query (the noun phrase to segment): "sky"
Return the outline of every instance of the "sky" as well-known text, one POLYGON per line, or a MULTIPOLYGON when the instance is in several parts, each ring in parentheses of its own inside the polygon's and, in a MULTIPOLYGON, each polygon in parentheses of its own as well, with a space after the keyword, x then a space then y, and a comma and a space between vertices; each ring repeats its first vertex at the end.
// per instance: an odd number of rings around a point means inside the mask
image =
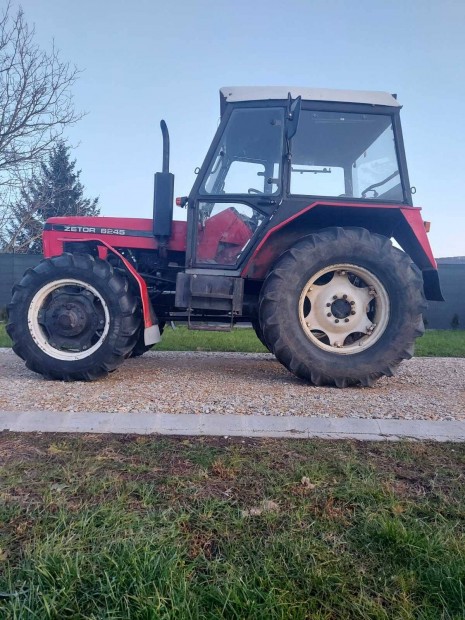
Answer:
MULTIPOLYGON (((277 85, 390 91, 398 94, 411 184, 417 188, 414 205, 423 207, 423 219, 432 221, 430 239, 435 257, 465 255, 465 4, 464 0, 193 0, 21 0, 27 22, 35 24, 37 43, 48 49, 53 39, 63 58, 83 71, 73 89, 75 108, 88 114, 67 132, 88 197, 99 196, 102 215, 151 217, 153 194, 153 173, 161 168, 162 147, 159 120, 165 118, 171 135, 171 171, 175 173, 175 195, 188 195, 194 180, 194 169, 202 163, 219 121, 219 87, 237 85, 277 85)), ((176 209, 175 218, 184 219, 185 215, 176 209)))

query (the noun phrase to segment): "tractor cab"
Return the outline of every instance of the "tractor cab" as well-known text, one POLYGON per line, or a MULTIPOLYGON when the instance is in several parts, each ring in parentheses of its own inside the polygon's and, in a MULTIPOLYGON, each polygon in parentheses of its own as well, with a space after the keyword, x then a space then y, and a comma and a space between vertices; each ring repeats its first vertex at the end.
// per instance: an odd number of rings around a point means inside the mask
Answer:
MULTIPOLYGON (((287 226, 294 218, 299 220, 287 230, 295 239, 302 235, 302 224, 311 230, 337 217, 340 222, 350 219, 364 225, 377 208, 377 222, 381 204, 385 208, 411 206, 412 202, 403 146, 399 114, 401 107, 396 98, 388 93, 307 89, 271 88, 221 88, 221 122, 190 194, 183 202, 188 205, 188 235, 186 249, 186 272, 178 276, 177 302, 182 307, 203 309, 219 307, 227 309, 223 298, 219 303, 207 298, 214 277, 222 273, 224 285, 218 294, 232 294, 234 285, 242 287, 244 282, 235 280, 241 275, 259 279, 265 276, 271 260, 278 257, 283 249, 278 244, 268 249, 265 259, 259 254, 264 239, 279 226, 287 226), (193 276, 203 299, 195 299, 191 293, 193 276), (316 208, 311 215, 304 215, 310 206, 316 208), (350 207, 358 208, 349 214, 350 207)), ((397 214, 383 214, 383 230, 395 226, 397 214)))
POLYGON ((399 115, 400 106, 395 97, 385 93, 363 93, 351 91, 328 91, 312 89, 262 88, 224 88, 220 90, 222 118, 217 132, 189 197, 189 238, 187 246, 187 268, 204 268, 240 269, 252 251, 264 228, 281 213, 291 216, 305 203, 335 201, 342 206, 351 203, 412 205, 411 194, 403 147, 399 115))

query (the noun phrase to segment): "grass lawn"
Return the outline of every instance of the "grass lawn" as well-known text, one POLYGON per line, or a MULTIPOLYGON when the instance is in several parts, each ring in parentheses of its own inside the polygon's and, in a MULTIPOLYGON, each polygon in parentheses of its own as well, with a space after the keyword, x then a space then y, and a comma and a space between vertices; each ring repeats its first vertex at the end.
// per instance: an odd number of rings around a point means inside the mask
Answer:
MULTIPOLYGON (((232 332, 219 333, 215 332, 189 331, 185 326, 180 326, 174 330, 168 327, 164 332, 161 343, 156 346, 156 350, 167 351, 214 351, 263 352, 267 351, 257 338, 253 329, 236 329, 232 332)), ((415 354, 419 356, 448 357, 465 357, 465 330, 446 331, 436 330, 428 330, 423 337, 417 340, 415 354)), ((11 346, 11 342, 5 331, 4 325, 0 323, 0 347, 6 347, 11 346)))
POLYGON ((463 619, 465 607, 465 444, 382 443, 105 436, 24 435, 0 434, 1 468, 0 537, 0 618, 5 619, 208 619, 319 620, 360 619, 463 619))

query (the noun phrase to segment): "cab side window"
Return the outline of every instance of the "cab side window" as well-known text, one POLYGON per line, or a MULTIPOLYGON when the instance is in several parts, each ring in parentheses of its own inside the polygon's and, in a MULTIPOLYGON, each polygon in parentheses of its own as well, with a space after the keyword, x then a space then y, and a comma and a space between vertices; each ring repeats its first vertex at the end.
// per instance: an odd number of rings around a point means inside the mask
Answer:
POLYGON ((283 139, 284 113, 283 108, 249 108, 233 110, 199 193, 206 195, 227 195, 232 194, 253 195, 258 194, 271 195, 280 193, 280 179, 283 139))

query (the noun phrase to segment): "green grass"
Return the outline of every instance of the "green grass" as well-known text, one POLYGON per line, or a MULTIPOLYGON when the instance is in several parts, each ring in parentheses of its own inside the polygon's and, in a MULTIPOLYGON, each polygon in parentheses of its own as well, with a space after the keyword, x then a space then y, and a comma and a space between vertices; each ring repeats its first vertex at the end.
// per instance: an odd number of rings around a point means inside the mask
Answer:
POLYGON ((180 326, 173 330, 169 327, 165 328, 161 342, 154 347, 155 350, 170 351, 214 351, 237 352, 268 352, 257 337, 253 329, 249 328, 236 328, 230 332, 213 332, 189 330, 184 326, 180 326))
POLYGON ((5 433, 0 436, 0 451, 2 455, 0 512, 0 615, 1 619, 193 619, 339 619, 418 619, 431 620, 464 618, 465 608, 465 445, 255 440, 186 439, 150 437, 18 435, 5 433), (263 511, 264 501, 274 502, 263 511))
POLYGON ((421 338, 416 341, 415 352, 415 356, 450 357, 465 357, 465 330, 428 330, 421 338))
MULTIPOLYGON (((190 331, 183 325, 174 330, 168 327, 163 334, 162 342, 156 346, 156 350, 165 351, 209 351, 266 352, 265 347, 260 342, 252 329, 236 329, 231 332, 220 333, 216 332, 190 331)), ((436 330, 428 330, 423 337, 416 341, 415 356, 452 357, 465 357, 465 330, 446 331, 436 330)), ((0 324, 0 347, 11 347, 11 342, 5 331, 4 325, 0 324)))
POLYGON ((4 324, 0 322, 0 347, 11 347, 11 341, 5 330, 5 324, 4 324))

